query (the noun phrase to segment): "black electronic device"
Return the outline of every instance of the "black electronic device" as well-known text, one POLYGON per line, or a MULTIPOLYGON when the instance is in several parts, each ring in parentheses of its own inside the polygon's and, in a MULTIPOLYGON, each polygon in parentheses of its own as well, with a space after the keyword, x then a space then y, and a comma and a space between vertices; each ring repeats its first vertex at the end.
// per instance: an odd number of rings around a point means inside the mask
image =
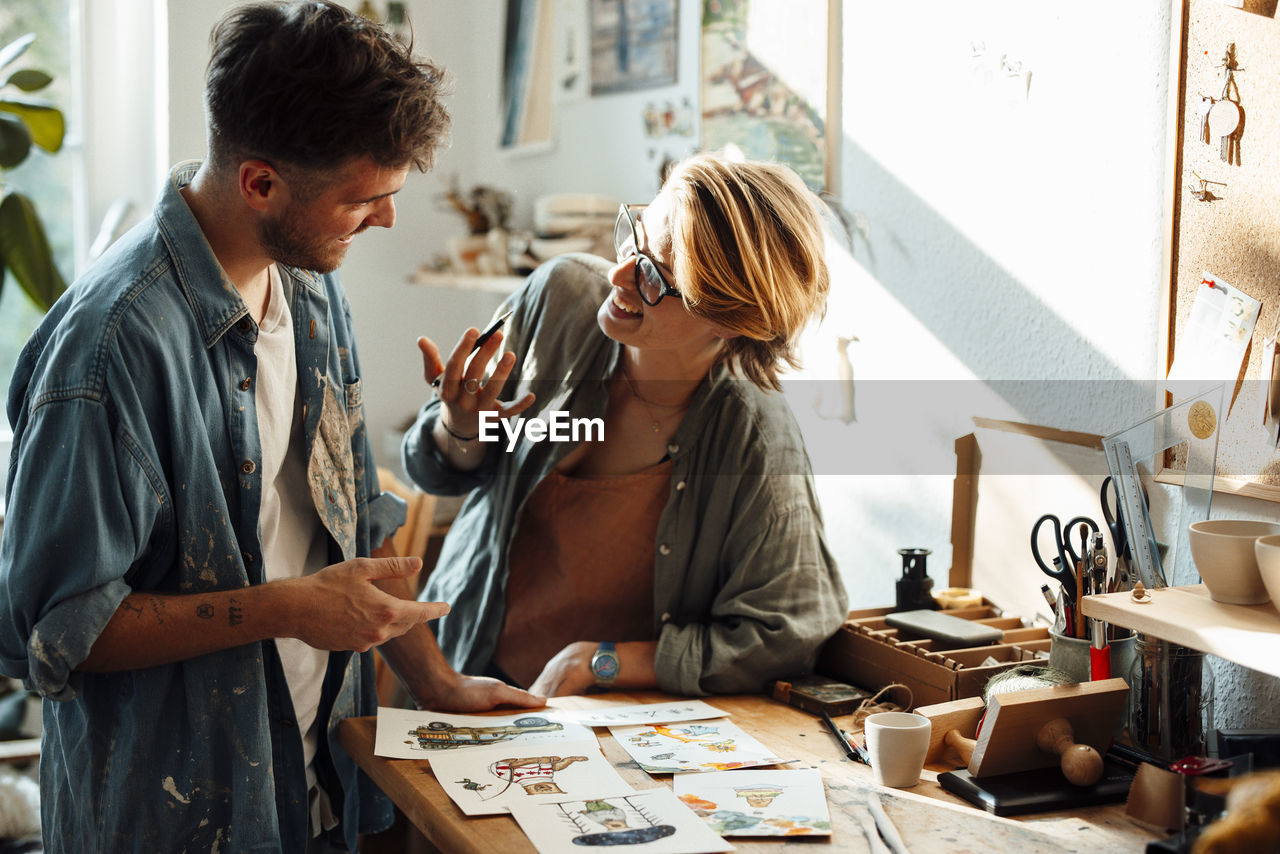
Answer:
POLYGON ((1252 767, 1259 769, 1280 767, 1280 729, 1216 729, 1211 736, 1211 754, 1221 757, 1231 757, 1246 753, 1252 755, 1252 767))
POLYGON ((982 646, 999 642, 1003 637, 1003 631, 981 623, 960 618, 940 611, 924 610, 914 610, 887 614, 884 619, 887 625, 917 637, 930 638, 950 647, 965 647, 982 646))

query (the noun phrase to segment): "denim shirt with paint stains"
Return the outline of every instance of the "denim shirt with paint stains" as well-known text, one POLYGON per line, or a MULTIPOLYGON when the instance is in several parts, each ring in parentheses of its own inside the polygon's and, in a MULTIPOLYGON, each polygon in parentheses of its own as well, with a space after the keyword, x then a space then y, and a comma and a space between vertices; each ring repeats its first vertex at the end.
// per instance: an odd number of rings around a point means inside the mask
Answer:
MULTIPOLYGON (((305 848, 308 811, 302 745, 274 642, 248 644, 169 665, 104 675, 74 671, 130 591, 191 594, 263 583, 259 518, 262 484, 254 387, 256 324, 221 268, 179 191, 194 176, 198 163, 175 166, 150 220, 140 224, 108 251, 54 306, 24 348, 9 389, 8 414, 15 431, 7 482, 8 513, 0 546, 0 669, 43 695, 42 809, 46 851, 297 851, 305 848)), ((282 267, 293 315, 311 497, 330 536, 330 562, 366 555, 404 520, 404 502, 380 491, 363 420, 359 371, 349 309, 338 277, 282 267)), ((336 743, 340 720, 376 711, 371 654, 332 653, 318 719, 328 724, 315 764, 352 848, 357 835, 389 824, 390 805, 336 743)))

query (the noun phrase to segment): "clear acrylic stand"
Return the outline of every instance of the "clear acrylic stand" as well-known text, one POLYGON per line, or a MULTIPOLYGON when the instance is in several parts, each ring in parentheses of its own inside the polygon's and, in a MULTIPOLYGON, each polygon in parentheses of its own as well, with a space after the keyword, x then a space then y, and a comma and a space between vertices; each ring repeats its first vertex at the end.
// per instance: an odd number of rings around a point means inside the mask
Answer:
POLYGON ((1176 558, 1187 547, 1189 524, 1209 518, 1219 430, 1223 416, 1226 384, 1218 384, 1156 413, 1140 422, 1105 438, 1103 442, 1111 475, 1119 486, 1124 520, 1139 578, 1147 588, 1168 586, 1168 577, 1159 551, 1141 481, 1141 474, 1154 475, 1153 464, 1157 465, 1169 449, 1185 445, 1186 468, 1179 522, 1167 560, 1170 567, 1176 567, 1176 558))

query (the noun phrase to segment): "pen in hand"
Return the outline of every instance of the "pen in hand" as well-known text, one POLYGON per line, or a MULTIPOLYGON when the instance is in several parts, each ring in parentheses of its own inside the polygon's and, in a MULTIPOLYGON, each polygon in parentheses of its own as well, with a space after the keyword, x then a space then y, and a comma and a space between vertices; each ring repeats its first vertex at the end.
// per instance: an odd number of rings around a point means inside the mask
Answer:
POLYGON ((855 742, 849 740, 836 724, 829 714, 824 708, 820 713, 825 725, 839 744, 849 759, 871 766, 870 760, 866 750, 855 742))
MULTIPOLYGON (((470 352, 474 353, 484 345, 504 324, 513 312, 508 311, 502 315, 489 327, 479 335, 470 352)), ((431 382, 432 388, 439 388, 441 382, 443 377, 443 371, 441 374, 435 377, 431 382)))

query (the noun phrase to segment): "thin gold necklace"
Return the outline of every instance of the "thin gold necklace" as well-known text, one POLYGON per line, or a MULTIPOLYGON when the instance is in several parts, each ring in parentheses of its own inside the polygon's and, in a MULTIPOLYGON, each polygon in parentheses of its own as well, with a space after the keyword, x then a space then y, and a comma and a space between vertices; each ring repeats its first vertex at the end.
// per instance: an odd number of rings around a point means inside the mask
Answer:
POLYGON ((655 415, 650 406, 673 408, 672 412, 665 414, 661 418, 666 418, 680 413, 688 408, 688 403, 672 405, 653 402, 647 400, 639 394, 630 375, 624 363, 621 367, 624 379, 633 398, 639 402, 651 419, 651 428, 654 433, 660 432, 661 426, 659 417, 655 415))

